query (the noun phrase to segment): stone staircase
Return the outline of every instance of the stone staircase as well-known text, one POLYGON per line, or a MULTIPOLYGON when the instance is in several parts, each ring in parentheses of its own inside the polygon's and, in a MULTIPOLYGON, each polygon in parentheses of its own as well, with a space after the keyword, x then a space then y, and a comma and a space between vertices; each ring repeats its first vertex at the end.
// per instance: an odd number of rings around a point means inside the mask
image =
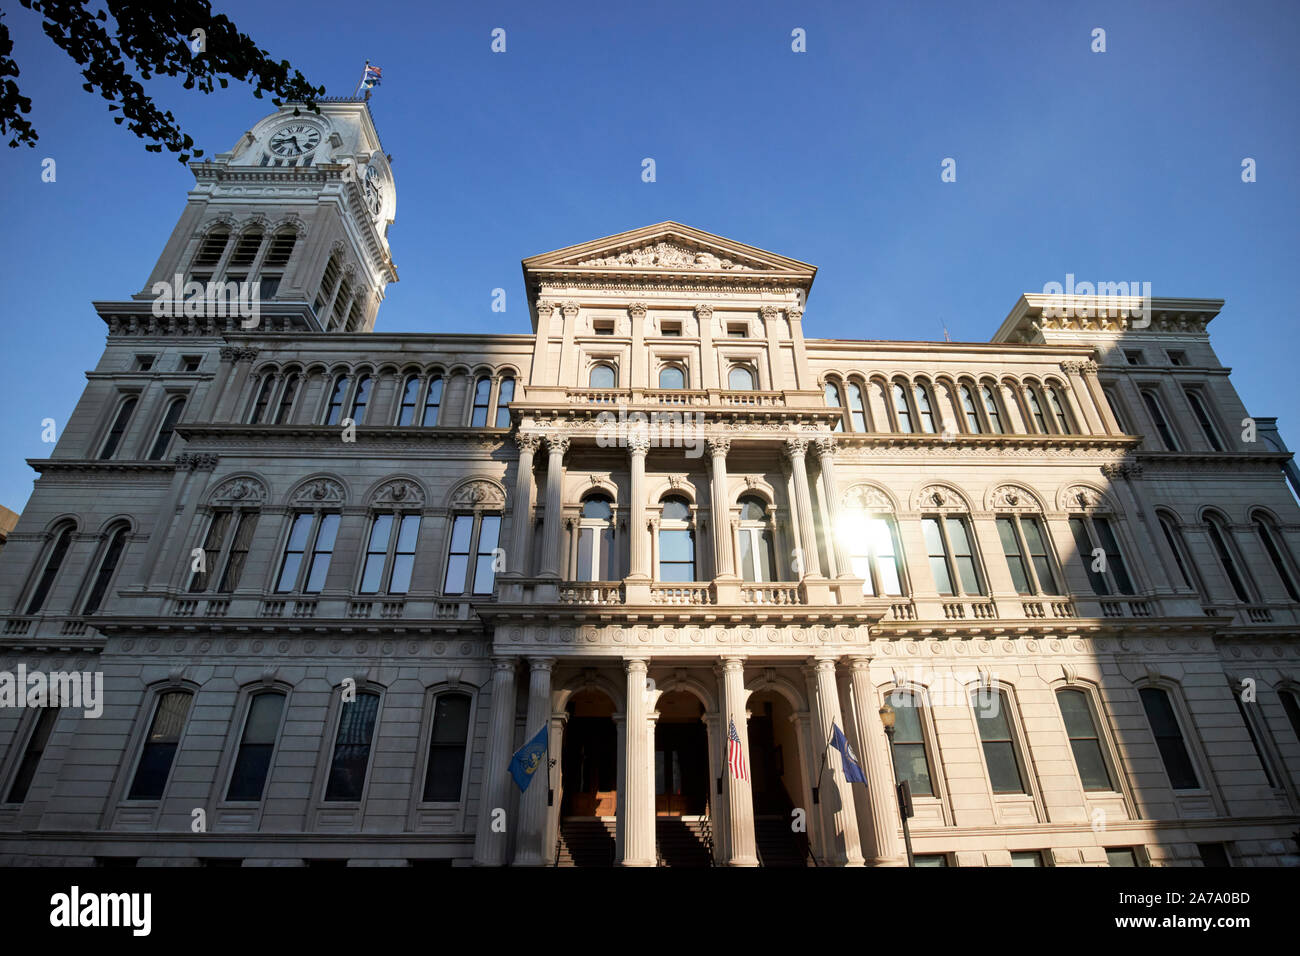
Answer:
POLYGON ((656 840, 659 865, 669 867, 708 867, 713 864, 708 820, 684 820, 680 817, 660 816, 656 818, 656 840))
POLYGON ((801 867, 813 865, 808 849, 806 834, 791 831, 789 816, 761 815, 755 818, 755 838, 760 865, 766 867, 801 867))
POLYGON ((613 867, 615 860, 615 821, 598 818, 572 818, 561 820, 558 834, 556 867, 613 867))

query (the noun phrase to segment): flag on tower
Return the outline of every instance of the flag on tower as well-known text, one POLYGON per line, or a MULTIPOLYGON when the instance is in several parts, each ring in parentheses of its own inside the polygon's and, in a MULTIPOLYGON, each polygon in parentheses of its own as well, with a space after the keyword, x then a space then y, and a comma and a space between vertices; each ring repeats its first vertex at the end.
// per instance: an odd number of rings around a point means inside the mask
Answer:
POLYGON ((728 750, 728 763, 734 778, 742 780, 748 780, 747 774, 744 762, 741 741, 734 724, 734 719, 729 719, 728 750))
POLYGON ((367 61, 364 71, 361 88, 369 90, 381 84, 382 72, 381 68, 371 65, 367 61))
POLYGON ((867 783, 864 772, 843 732, 833 722, 832 744, 841 754, 846 781, 850 783, 867 783))

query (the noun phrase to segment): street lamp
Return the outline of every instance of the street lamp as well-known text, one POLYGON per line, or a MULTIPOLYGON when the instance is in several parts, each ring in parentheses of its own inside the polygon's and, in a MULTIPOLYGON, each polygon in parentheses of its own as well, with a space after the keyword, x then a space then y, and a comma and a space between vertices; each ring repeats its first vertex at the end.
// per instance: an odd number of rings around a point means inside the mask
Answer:
POLYGON ((896 798, 902 826, 908 867, 914 866, 914 861, 908 820, 912 813, 910 786, 906 780, 899 784, 893 767, 893 746, 895 730, 896 716, 894 708, 886 702, 879 710, 879 715, 889 743, 891 774, 895 780, 896 798))

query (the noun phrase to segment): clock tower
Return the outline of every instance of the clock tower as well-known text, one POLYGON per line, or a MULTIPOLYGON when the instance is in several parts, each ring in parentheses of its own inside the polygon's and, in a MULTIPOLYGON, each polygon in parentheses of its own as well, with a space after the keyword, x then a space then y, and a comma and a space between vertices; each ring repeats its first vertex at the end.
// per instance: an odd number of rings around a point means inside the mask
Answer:
POLYGON ((299 105, 287 104, 246 131, 229 151, 190 165, 196 180, 184 210, 137 301, 154 299, 156 283, 173 283, 178 275, 187 283, 252 283, 268 328, 332 332, 371 331, 388 283, 398 280, 386 233, 395 216, 395 191, 391 167, 366 102, 351 97, 320 100, 319 114, 299 105))

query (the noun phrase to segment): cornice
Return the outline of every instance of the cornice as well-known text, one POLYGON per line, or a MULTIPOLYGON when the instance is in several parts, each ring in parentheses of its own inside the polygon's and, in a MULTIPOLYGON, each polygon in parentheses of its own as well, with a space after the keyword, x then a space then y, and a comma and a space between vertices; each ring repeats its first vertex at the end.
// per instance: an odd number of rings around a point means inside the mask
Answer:
POLYGON ((47 474, 81 472, 131 472, 167 475, 176 470, 176 464, 170 461, 117 460, 79 459, 42 459, 28 458, 26 463, 40 474, 47 474))
POLYGON ((235 424, 190 424, 176 426, 176 433, 188 441, 223 447, 254 447, 270 445, 280 441, 291 441, 297 447, 304 443, 340 445, 343 452, 349 451, 348 446, 364 444, 368 451, 373 451, 376 444, 385 442, 394 448, 418 444, 427 445, 442 442, 458 442, 462 444, 475 444, 492 449, 503 448, 510 434, 510 429, 492 429, 434 426, 356 426, 356 442, 341 443, 341 427, 336 425, 257 425, 235 424))

